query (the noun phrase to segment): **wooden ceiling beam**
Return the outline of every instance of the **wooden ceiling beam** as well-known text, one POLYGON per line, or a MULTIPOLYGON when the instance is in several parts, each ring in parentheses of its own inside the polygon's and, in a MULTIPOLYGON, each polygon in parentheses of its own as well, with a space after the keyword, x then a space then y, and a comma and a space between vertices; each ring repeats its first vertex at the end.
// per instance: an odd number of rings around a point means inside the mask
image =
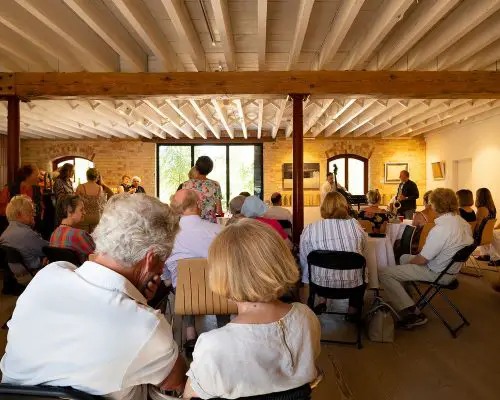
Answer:
POLYGON ((217 125, 217 127, 210 121, 210 117, 207 117, 207 116, 203 111, 199 104, 194 99, 190 99, 189 101, 191 105, 200 118, 210 130, 215 137, 215 138, 220 139, 220 129, 217 125))
POLYGON ((373 117, 370 124, 366 124, 362 126, 357 128, 354 132, 354 136, 357 137, 365 134, 375 128, 379 127, 383 125, 387 125, 386 121, 404 110, 404 107, 396 100, 389 106, 379 114, 373 117))
MULTIPOLYGON (((396 99, 391 99, 384 103, 377 101, 369 108, 360 114, 356 119, 356 121, 352 121, 347 125, 341 129, 340 133, 341 137, 345 136, 358 129, 374 119, 375 117, 379 115, 384 111, 393 106, 398 100, 396 99)), ((354 134, 355 138, 356 137, 361 135, 354 134)))
POLYGON ((148 64, 147 55, 140 46, 111 11, 105 6, 99 3, 86 0, 63 0, 68 7, 77 15, 95 32, 116 52, 125 59, 130 61, 133 72, 142 72, 148 70, 148 64))
POLYGON ((267 0, 258 0, 257 8, 257 54, 259 70, 262 71, 266 69, 266 55, 267 33, 267 0))
POLYGON ((225 57, 227 69, 229 71, 233 71, 237 69, 235 57, 235 48, 230 19, 227 0, 212 0, 211 3, 214 14, 216 26, 219 32, 220 39, 225 57))
POLYGON ((198 71, 206 71, 205 52, 202 46, 199 38, 192 21, 185 6, 184 1, 178 0, 161 0, 161 3, 165 9, 176 31, 178 38, 184 49, 186 49, 193 63, 198 71))
POLYGON ((280 101, 280 104, 278 112, 277 112, 272 133, 272 138, 275 139, 277 135, 280 128, 281 121, 287 104, 288 99, 288 95, 285 99, 280 101))
POLYGON ((77 16, 63 2, 55 1, 50 3, 50 7, 44 2, 33 0, 16 0, 17 3, 67 42, 74 49, 82 53, 85 57, 99 65, 101 70, 110 71, 119 71, 119 55, 110 47, 81 19, 77 16))
POLYGON ((177 101, 167 99, 166 101, 175 112, 195 131, 199 134, 202 138, 207 139, 207 135, 202 125, 196 125, 194 121, 192 120, 191 120, 190 116, 186 114, 176 102, 177 101))
POLYGON ((458 0, 421 0, 418 4, 416 9, 395 28, 376 55, 372 59, 367 68, 369 70, 377 70, 388 69, 395 63, 405 54, 437 23, 460 1, 458 0))
POLYGON ((242 103, 240 99, 237 99, 234 101, 237 107, 239 119, 241 125, 244 138, 247 139, 248 137, 246 123, 245 118, 245 114, 243 108, 242 103))
POLYGON ((328 33, 323 46, 320 52, 317 69, 322 69, 329 62, 330 62, 337 53, 348 32, 365 0, 352 0, 348 1, 343 1, 332 22, 330 30, 328 33))
POLYGON ((229 125, 228 120, 227 113, 225 109, 223 104, 220 103, 217 99, 213 98, 211 100, 212 104, 214 107, 217 115, 222 125, 231 139, 235 138, 234 137, 234 132, 233 128, 229 125))
POLYGON ((309 118, 307 123, 305 125, 304 130, 304 134, 305 134, 310 131, 310 130, 317 122, 321 117, 328 109, 334 101, 333 99, 324 99, 323 103, 317 112, 313 113, 313 115, 309 118))
MULTIPOLYGON (((357 99, 350 99, 344 101, 344 103, 335 108, 335 112, 333 115, 329 114, 325 115, 326 122, 321 124, 320 123, 321 127, 317 127, 313 133, 313 137, 317 136, 326 129, 333 123, 337 125, 339 124, 336 120, 347 110, 355 103, 357 99)), ((330 107, 333 112, 333 107, 337 104, 333 102, 333 106, 330 107)))
POLYGON ((139 36, 150 49, 157 58, 161 60, 166 71, 175 71, 179 69, 183 69, 182 63, 180 63, 178 57, 153 16, 149 11, 145 5, 135 0, 113 0, 113 3, 139 36))
MULTIPOLYGON (((358 102, 354 103, 349 114, 345 114, 341 121, 337 121, 338 123, 335 127, 327 130, 325 134, 326 137, 333 135, 346 125, 364 112, 378 101, 375 99, 369 99, 365 100, 362 100, 358 102)), ((341 132, 341 137, 343 137, 342 134, 341 132)), ((346 133, 343 134, 345 137, 346 133)))
POLYGON ((143 102, 149 107, 153 110, 162 118, 166 120, 167 124, 163 126, 169 135, 177 139, 180 139, 179 132, 183 133, 187 136, 192 139, 193 137, 191 132, 183 129, 180 124, 180 119, 167 103, 161 104, 161 105, 156 103, 151 99, 144 99, 143 102), (174 130, 169 127, 169 124, 173 126, 174 130))
POLYGON ((291 49, 289 54, 289 58, 287 66, 287 70, 292 69, 293 65, 298 62, 307 29, 309 23, 312 10, 314 4, 314 0, 300 0, 296 23, 294 31, 294 36, 291 49))
POLYGON ((486 47, 472 56, 466 61, 455 68, 460 71, 477 70, 481 70, 500 60, 500 40, 497 41, 486 47))
POLYGON ((366 30, 363 30, 355 45, 351 47, 350 51, 340 67, 341 70, 348 70, 357 69, 363 66, 363 62, 368 58, 379 44, 392 29, 402 18, 407 9, 412 5, 413 0, 384 0, 377 12, 377 16, 366 30))
POLYGON ((117 98, 178 95, 273 95, 282 95, 290 93, 307 93, 325 98, 351 96, 361 97, 430 99, 435 98, 500 98, 500 73, 492 71, 315 71, 258 71, 254 72, 144 73, 59 73, 55 72, 43 73, 0 73, 0 96, 16 95, 28 99, 59 97, 64 98, 86 97, 91 98, 117 98))
POLYGON ((258 106, 258 113, 257 132, 257 136, 259 140, 262 136, 262 130, 264 115, 264 101, 263 99, 259 99, 257 100, 258 106))

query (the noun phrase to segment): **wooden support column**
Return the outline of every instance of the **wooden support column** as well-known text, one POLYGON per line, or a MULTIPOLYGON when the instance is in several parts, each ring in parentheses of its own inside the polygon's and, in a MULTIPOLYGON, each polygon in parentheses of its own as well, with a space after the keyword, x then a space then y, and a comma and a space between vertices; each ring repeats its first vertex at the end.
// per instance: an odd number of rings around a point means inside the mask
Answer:
POLYGON ((7 181, 10 183, 14 181, 18 170, 20 166, 20 102, 19 97, 13 96, 8 98, 8 119, 7 142, 7 181))
POLYGON ((290 96, 293 102, 293 205, 293 240, 295 244, 299 244, 300 238, 304 225, 304 202, 303 179, 303 102, 305 95, 303 94, 291 94, 290 96))

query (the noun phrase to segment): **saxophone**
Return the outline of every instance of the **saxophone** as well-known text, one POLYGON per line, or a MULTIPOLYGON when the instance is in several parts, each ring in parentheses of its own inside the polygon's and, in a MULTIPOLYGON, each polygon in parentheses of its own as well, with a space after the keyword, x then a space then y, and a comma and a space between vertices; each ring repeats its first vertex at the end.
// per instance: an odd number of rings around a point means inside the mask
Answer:
POLYGON ((398 199, 402 192, 402 186, 401 184, 398 188, 398 191, 395 197, 395 198, 394 202, 391 203, 389 207, 389 212, 392 218, 397 218, 398 211, 401 207, 401 204, 399 200, 398 199))

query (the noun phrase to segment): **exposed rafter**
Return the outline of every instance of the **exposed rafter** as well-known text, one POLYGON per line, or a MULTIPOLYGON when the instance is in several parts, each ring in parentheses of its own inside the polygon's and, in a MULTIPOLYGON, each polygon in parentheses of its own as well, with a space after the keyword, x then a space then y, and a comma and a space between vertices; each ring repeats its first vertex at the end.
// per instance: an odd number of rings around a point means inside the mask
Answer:
POLYGON ((182 108, 176 101, 167 99, 166 102, 174 109, 185 122, 202 137, 207 140, 207 135, 204 128, 201 124, 199 125, 195 124, 195 123, 191 118, 182 108))
POLYGON ((287 104, 288 99, 288 95, 287 98, 283 100, 280 100, 280 105, 277 113, 272 132, 272 139, 276 138, 277 135, 280 128, 281 121, 287 104))
POLYGON ((257 53, 259 70, 264 70, 266 67, 266 53, 267 31, 267 0, 258 0, 257 9, 257 53))
POLYGON ((258 139, 260 139, 262 135, 263 113, 264 115, 264 101, 263 99, 259 99, 257 100, 258 106, 258 122, 257 135, 258 139))
POLYGON ((206 115, 198 104, 194 99, 189 99, 190 103, 194 110, 195 110, 199 117, 205 124, 210 130, 214 136, 218 139, 220 139, 220 129, 214 125, 206 115))
POLYGON ((359 115, 356 119, 351 121, 340 130, 340 136, 343 137, 358 129, 373 120, 377 116, 381 114, 381 113, 394 105, 398 100, 394 99, 391 99, 385 102, 380 101, 376 101, 365 111, 359 115))
MULTIPOLYGON (((350 112, 348 114, 344 114, 343 118, 336 124, 336 126, 327 130, 325 136, 327 137, 332 135, 339 131, 343 127, 353 120, 374 104, 378 100, 374 99, 369 99, 365 100, 362 100, 355 103, 349 108, 350 112)), ((345 136, 346 133, 342 134, 341 132, 341 136, 345 136)))
MULTIPOLYGON (((317 136, 326 129, 332 124, 338 125, 339 123, 335 120, 338 118, 356 102, 356 99, 350 99, 344 101, 340 107, 336 108, 332 106, 329 108, 334 108, 334 114, 325 115, 325 119, 326 119, 325 123, 317 124, 321 126, 316 127, 315 131, 313 133, 313 137, 317 136)), ((335 105, 335 103, 332 104, 335 105)))
POLYGON ((211 3, 213 9, 216 25, 219 32, 220 39, 224 53, 226 62, 227 70, 231 71, 236 70, 235 49, 229 14, 227 0, 212 0, 211 3))
POLYGON ((234 133, 233 128, 229 125, 228 120, 227 113, 223 105, 221 105, 219 101, 217 99, 213 98, 212 97, 211 101, 215 109, 217 115, 220 121, 227 133, 230 137, 232 139, 234 139, 234 133))
POLYGON ((331 99, 325 99, 322 104, 319 108, 309 119, 304 128, 304 134, 306 134, 317 122, 322 115, 326 112, 333 102, 335 100, 331 99))
POLYGON ((246 124, 245 119, 245 114, 243 108, 242 103, 240 99, 237 99, 234 101, 237 107, 239 118, 241 125, 242 130, 244 138, 247 139, 248 137, 246 124))
POLYGON ((306 32, 309 22, 312 10, 314 4, 314 0, 300 0, 299 7, 296 24, 294 31, 294 36, 288 62, 287 69, 291 69, 293 66, 299 59, 306 32))

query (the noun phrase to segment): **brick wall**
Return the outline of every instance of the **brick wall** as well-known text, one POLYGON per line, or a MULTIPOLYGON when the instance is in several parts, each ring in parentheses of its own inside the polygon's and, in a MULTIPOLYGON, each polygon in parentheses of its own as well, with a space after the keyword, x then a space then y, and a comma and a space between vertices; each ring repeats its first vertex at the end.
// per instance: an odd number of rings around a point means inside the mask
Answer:
MULTIPOLYGON (((382 194, 393 195, 397 189, 396 184, 384 184, 384 162, 408 162, 411 179, 416 182, 422 195, 425 191, 426 179, 426 147, 424 139, 405 140, 359 139, 324 138, 304 141, 304 163, 320 163, 320 169, 321 183, 325 182, 327 170, 327 159, 336 155, 349 153, 359 155, 369 159, 369 176, 368 189, 379 189, 382 194)), ((272 193, 276 191, 286 194, 291 194, 291 191, 283 191, 282 186, 282 163, 292 163, 292 140, 281 139, 271 143, 264 143, 264 186, 265 200, 269 199, 272 193)), ((311 197, 320 198, 316 195, 320 191, 306 190, 305 195, 311 197)), ((308 205, 307 197, 304 204, 308 205)))
POLYGON ((78 156, 92 160, 97 168, 101 173, 106 184, 113 188, 120 184, 122 175, 126 174, 132 176, 137 175, 141 177, 144 188, 150 194, 156 194, 156 144, 137 141, 107 140, 91 141, 79 141, 21 140, 21 164, 33 163, 48 171, 52 171, 52 161, 58 158, 66 156, 78 156))

